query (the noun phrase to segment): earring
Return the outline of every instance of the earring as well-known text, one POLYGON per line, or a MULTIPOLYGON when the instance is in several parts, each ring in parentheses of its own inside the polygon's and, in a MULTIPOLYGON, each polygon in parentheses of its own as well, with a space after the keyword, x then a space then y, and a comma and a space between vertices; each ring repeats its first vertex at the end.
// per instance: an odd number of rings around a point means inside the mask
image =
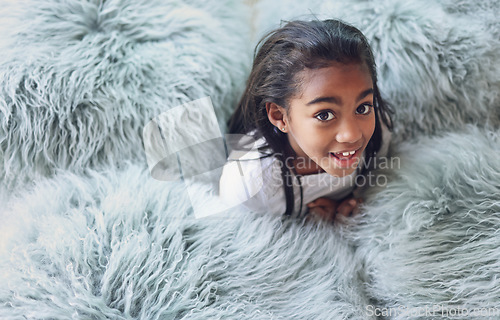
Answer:
POLYGON ((284 127, 280 129, 283 130, 281 131, 285 132, 285 127, 284 127))

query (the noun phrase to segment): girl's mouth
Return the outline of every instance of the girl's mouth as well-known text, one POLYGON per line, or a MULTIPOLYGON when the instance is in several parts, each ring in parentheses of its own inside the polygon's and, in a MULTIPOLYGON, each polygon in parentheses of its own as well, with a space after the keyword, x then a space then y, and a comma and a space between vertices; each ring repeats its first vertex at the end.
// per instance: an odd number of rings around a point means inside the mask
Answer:
POLYGON ((333 159, 338 167, 344 168, 355 167, 358 161, 358 155, 360 151, 360 149, 355 149, 357 150, 348 150, 341 152, 329 153, 331 159, 333 159))

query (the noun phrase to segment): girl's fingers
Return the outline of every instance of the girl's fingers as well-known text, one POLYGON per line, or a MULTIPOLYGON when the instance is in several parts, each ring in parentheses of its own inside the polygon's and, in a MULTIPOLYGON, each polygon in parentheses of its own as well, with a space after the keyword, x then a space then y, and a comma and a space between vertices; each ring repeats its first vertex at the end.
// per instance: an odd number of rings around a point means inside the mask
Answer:
POLYGON ((359 210, 358 204, 362 203, 362 198, 350 198, 343 201, 342 203, 338 204, 334 201, 327 198, 319 198, 312 202, 307 205, 312 215, 327 221, 333 221, 337 214, 347 217, 356 214, 359 210))
POLYGON ((338 204, 334 201, 330 199, 326 198, 319 198, 311 202, 307 205, 310 208, 318 207, 322 207, 335 208, 337 205, 338 204))
POLYGON ((342 215, 347 217, 351 215, 356 209, 358 204, 358 202, 356 199, 352 198, 342 202, 337 209, 337 212, 342 215))

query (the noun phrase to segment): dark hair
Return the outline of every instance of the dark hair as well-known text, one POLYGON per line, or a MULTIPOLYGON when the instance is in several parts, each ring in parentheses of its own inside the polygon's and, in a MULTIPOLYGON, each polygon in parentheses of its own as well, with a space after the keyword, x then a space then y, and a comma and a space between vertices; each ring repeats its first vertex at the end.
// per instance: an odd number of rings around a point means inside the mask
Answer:
MULTIPOLYGON (((376 68, 373 54, 366 38, 357 28, 337 20, 311 21, 292 21, 266 35, 257 46, 252 69, 245 90, 237 108, 228 123, 229 133, 248 133, 254 131, 257 138, 264 137, 270 147, 276 154, 286 156, 293 155, 293 151, 289 145, 286 135, 275 128, 268 118, 265 103, 272 102, 288 110, 290 99, 299 93, 301 86, 301 79, 296 74, 306 69, 318 69, 330 66, 334 62, 346 63, 359 62, 367 65, 373 82, 375 115, 376 119, 375 130, 365 150, 367 159, 364 163, 371 163, 370 158, 374 157, 382 143, 381 120, 389 129, 393 129, 390 116, 392 112, 382 99, 377 84, 376 68)), ((291 191, 285 187, 285 194, 291 191)))

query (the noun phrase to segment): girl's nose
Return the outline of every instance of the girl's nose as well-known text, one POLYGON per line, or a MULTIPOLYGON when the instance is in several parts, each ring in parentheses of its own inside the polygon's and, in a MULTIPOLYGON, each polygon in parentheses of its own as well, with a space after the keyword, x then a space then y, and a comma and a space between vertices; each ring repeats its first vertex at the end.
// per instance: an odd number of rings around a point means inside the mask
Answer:
POLYGON ((362 137, 362 133, 361 129, 355 119, 343 119, 339 127, 337 132, 336 139, 339 143, 354 143, 359 141, 362 137))

